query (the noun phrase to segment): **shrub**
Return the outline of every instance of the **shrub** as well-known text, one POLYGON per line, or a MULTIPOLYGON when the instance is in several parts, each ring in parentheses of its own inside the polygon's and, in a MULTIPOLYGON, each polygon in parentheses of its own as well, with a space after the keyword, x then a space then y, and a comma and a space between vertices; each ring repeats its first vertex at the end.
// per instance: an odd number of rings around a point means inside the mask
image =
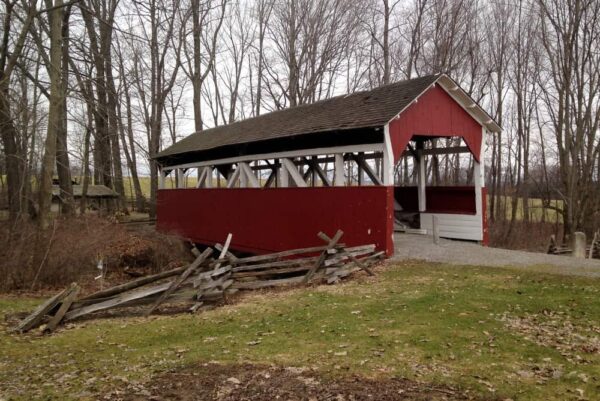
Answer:
POLYGON ((175 263, 180 264, 190 258, 183 242, 175 237, 158 233, 153 230, 138 230, 131 232, 124 226, 99 217, 86 216, 67 219, 56 219, 48 230, 41 233, 33 222, 24 222, 11 231, 7 223, 0 224, 0 266, 0 291, 25 290, 65 286, 74 281, 87 280, 98 274, 97 266, 98 260, 102 259, 108 275, 120 272, 128 267, 141 268, 155 272, 168 267, 175 263))

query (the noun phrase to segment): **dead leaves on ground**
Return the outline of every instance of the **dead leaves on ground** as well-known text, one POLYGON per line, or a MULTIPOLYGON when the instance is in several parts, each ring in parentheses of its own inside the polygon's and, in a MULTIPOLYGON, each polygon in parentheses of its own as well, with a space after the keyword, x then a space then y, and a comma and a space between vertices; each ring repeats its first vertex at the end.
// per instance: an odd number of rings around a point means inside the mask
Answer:
POLYGON ((519 334, 525 339, 541 346, 548 347, 555 349, 570 362, 575 364, 590 363, 586 355, 600 355, 600 327, 590 322, 586 323, 575 322, 564 312, 545 311, 541 314, 526 313, 522 316, 515 316, 505 313, 498 318, 510 330, 519 334))

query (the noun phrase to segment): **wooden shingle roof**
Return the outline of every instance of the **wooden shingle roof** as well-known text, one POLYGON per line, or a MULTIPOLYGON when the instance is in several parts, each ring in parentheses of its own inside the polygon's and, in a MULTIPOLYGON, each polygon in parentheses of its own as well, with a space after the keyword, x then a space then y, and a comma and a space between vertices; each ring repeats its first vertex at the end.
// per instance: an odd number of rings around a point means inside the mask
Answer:
MULTIPOLYGON (((85 195, 89 198, 114 198, 119 196, 115 191, 104 185, 89 185, 87 189, 87 194, 85 195)), ((72 185, 73 191, 73 195, 76 199, 82 196, 83 185, 76 184, 72 185)), ((60 187, 54 184, 52 188, 52 193, 54 197, 60 197, 61 191, 60 187)))
POLYGON ((255 145, 262 146, 269 141, 290 138, 307 138, 310 134, 329 133, 350 133, 365 129, 381 128, 402 112, 433 84, 440 84, 476 120, 491 132, 501 132, 501 128, 486 111, 482 108, 448 76, 444 74, 437 74, 401 81, 369 90, 335 97, 313 103, 276 111, 256 117, 209 129, 192 134, 153 156, 154 159, 162 160, 188 158, 194 154, 219 151, 234 148, 243 151, 244 145, 255 145))
POLYGON ((438 79, 439 75, 431 75, 414 79, 397 82, 371 90, 339 96, 309 104, 281 110, 195 133, 179 141, 156 155, 155 159, 190 152, 207 150, 225 146, 293 136, 306 134, 363 128, 382 127, 438 79))

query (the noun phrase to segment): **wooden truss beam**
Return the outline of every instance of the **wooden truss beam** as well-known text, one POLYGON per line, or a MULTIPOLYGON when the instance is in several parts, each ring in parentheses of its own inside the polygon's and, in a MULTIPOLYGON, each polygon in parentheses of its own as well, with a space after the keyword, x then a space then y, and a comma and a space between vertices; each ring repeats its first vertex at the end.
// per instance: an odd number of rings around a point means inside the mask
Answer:
POLYGON ((359 166, 359 178, 362 182, 360 171, 364 171, 370 179, 375 185, 382 185, 381 179, 377 175, 373 170, 370 165, 366 162, 364 158, 364 154, 359 154, 354 156, 354 160, 356 161, 359 166))
POLYGON ((238 169, 241 169, 246 181, 247 181, 247 185, 243 185, 255 188, 261 187, 258 180, 254 173, 248 164, 244 162, 240 162, 238 165, 238 169))
POLYGON ((290 159, 286 158, 280 159, 283 169, 281 170, 286 170, 289 175, 298 187, 307 187, 307 183, 299 172, 296 166, 290 159))
POLYGON ((240 169, 238 168, 233 171, 233 172, 230 176, 227 181, 227 188, 233 188, 239 179, 240 175, 240 169))

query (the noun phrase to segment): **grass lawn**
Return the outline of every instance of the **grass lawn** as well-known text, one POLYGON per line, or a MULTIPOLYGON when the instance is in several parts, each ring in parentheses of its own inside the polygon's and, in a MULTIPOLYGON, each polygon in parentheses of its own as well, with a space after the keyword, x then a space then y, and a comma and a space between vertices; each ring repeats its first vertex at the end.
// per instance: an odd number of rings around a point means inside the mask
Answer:
MULTIPOLYGON (((147 381, 155 374, 201 362, 277 364, 283 366, 314 367, 326 377, 356 373, 375 378, 397 376, 430 383, 450 385, 486 399, 536 400, 541 399, 598 399, 600 392, 600 281, 503 269, 447 266, 417 262, 407 262, 380 268, 375 278, 361 277, 340 285, 293 289, 283 292, 250 294, 241 302, 196 315, 165 316, 149 318, 119 318, 81 322, 49 336, 7 334, 5 328, 0 332, 0 399, 71 399, 93 397, 119 387, 147 381)), ((0 297, 0 315, 28 310, 39 301, 0 297)))

